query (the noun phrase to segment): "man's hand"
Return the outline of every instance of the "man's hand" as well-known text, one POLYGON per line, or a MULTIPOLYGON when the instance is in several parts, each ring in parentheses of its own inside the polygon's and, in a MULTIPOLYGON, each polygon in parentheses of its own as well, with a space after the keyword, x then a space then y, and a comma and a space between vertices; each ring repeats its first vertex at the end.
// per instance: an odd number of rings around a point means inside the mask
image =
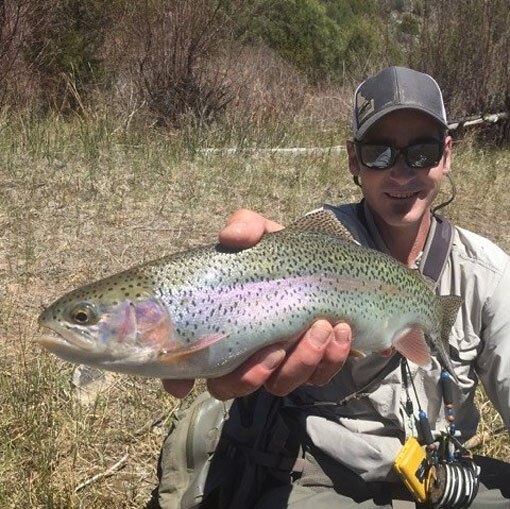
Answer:
MULTIPOLYGON (((275 395, 282 396, 304 384, 324 385, 340 370, 349 354, 352 336, 351 329, 347 323, 339 323, 334 326, 325 320, 318 320, 290 347, 281 343, 269 346, 259 351, 234 371, 221 377, 208 380, 208 388, 211 394, 218 399, 224 400, 249 394, 262 386, 275 395)), ((265 233, 279 231, 282 226, 250 210, 242 209, 233 214, 219 234, 220 243, 227 247, 241 249, 255 245, 265 233)), ((193 387, 194 380, 163 380, 164 388, 175 397, 184 397, 193 387)))

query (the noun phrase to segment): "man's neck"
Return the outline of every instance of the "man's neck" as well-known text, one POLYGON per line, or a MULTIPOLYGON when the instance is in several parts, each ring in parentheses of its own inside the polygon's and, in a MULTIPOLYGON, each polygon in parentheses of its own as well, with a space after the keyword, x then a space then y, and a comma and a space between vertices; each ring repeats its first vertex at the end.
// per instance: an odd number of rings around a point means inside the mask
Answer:
POLYGON ((409 267, 413 267, 419 255, 424 249, 431 224, 431 217, 428 213, 418 225, 414 224, 400 227, 393 227, 381 222, 379 218, 373 217, 382 239, 386 246, 392 256, 409 267))

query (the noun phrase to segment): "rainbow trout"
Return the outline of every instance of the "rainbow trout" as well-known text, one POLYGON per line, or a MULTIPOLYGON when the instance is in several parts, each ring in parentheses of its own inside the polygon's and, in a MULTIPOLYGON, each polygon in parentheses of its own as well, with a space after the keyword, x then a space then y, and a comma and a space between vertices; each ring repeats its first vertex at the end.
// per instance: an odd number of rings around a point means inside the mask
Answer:
POLYGON ((333 323, 346 320, 353 328, 353 349, 360 352, 381 352, 392 347, 417 364, 428 365, 431 351, 436 353, 442 365, 455 377, 447 349, 449 333, 461 303, 458 296, 436 296, 422 276, 387 255, 359 245, 329 211, 321 211, 304 217, 282 231, 265 235, 255 247, 236 252, 214 245, 175 254, 128 270, 72 291, 55 302, 40 315, 39 323, 51 332, 37 339, 43 346, 63 359, 114 371, 150 377, 174 379, 207 378, 220 376, 233 370, 252 354, 265 346, 279 342, 293 342, 317 319, 324 318, 333 323))

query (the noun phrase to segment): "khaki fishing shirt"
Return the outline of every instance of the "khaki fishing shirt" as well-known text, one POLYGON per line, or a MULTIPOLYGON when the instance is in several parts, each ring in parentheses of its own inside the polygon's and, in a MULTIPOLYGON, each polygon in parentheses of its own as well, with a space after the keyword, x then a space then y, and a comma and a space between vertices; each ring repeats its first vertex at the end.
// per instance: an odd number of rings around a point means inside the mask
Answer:
MULTIPOLYGON (((437 286, 438 295, 461 295, 463 302, 449 338, 453 363, 460 383, 454 386, 455 423, 464 441, 475 434, 479 420, 479 413, 474 403, 475 389, 480 379, 489 398, 504 420, 506 427, 510 429, 510 257, 489 240, 464 229, 454 227, 452 247, 437 286)), ((441 366, 434 357, 431 367, 421 368, 409 361, 411 373, 418 398, 412 386, 404 383, 401 367, 397 367, 371 388, 369 394, 341 406, 303 407, 300 412, 303 424, 314 444, 334 459, 356 472, 367 481, 395 479, 392 463, 408 437, 417 435, 415 417, 421 407, 426 412, 433 430, 447 430, 440 381, 441 366), (405 404, 408 398, 412 401, 414 415, 407 415, 405 404)), ((349 358, 343 368, 330 383, 322 387, 304 386, 293 393, 290 399, 298 404, 314 401, 337 401, 359 390, 372 380, 389 360, 375 353, 362 358, 349 358)), ((376 228, 369 210, 365 207, 367 228, 359 220, 355 203, 336 207, 334 212, 360 243, 382 251, 387 250, 376 228)), ((421 267, 428 254, 427 244, 420 262, 421 267)))

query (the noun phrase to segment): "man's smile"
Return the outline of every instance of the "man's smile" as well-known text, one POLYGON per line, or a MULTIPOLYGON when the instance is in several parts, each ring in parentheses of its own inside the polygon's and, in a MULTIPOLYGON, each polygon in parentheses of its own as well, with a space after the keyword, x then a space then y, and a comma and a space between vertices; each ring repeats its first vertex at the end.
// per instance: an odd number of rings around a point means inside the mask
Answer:
POLYGON ((396 192, 394 192, 388 191, 388 192, 383 193, 390 198, 395 199, 407 199, 412 198, 418 196, 419 192, 419 191, 396 192))

